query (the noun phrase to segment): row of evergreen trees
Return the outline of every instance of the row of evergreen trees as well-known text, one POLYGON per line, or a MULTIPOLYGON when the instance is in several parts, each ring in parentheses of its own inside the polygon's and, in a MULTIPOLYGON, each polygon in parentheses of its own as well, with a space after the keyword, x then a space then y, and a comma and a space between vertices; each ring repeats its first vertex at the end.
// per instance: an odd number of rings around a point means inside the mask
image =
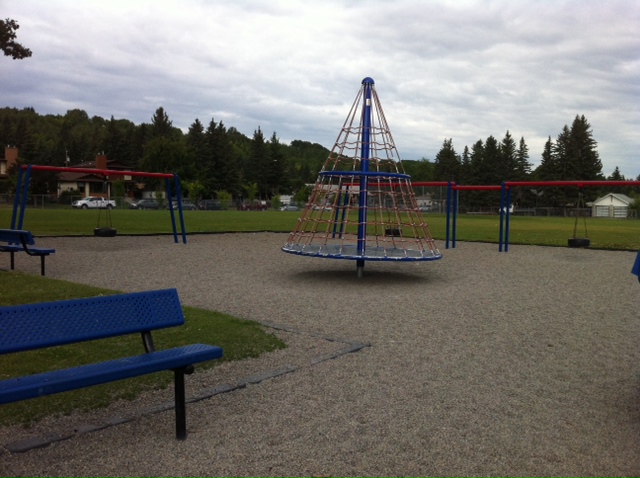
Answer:
MULTIPOLYGON (((155 111, 150 123, 137 124, 125 119, 106 119, 96 116, 90 118, 84 110, 70 110, 64 115, 40 115, 32 109, 0 108, 0 144, 18 146, 22 163, 62 166, 92 161, 99 151, 135 170, 178 173, 192 197, 215 197, 222 191, 235 197, 253 195, 266 200, 277 194, 305 193, 305 184, 313 183, 329 152, 324 146, 297 139, 288 145, 280 143, 275 131, 267 140, 259 126, 251 138, 213 119, 205 126, 198 118, 191 125, 186 133, 173 125, 166 111, 161 107, 155 111)), ((434 160, 403 161, 406 171, 414 181, 454 181, 460 184, 498 184, 506 180, 590 180, 605 179, 591 127, 584 116, 576 116, 570 128, 566 124, 554 142, 549 136, 539 165, 534 171, 524 137, 517 142, 508 131, 500 142, 493 135, 464 148, 461 155, 456 152, 452 139, 446 139, 434 160)), ((543 196, 520 190, 515 199, 523 206, 534 201, 539 205, 561 206, 571 201, 574 191, 550 191, 543 196)), ((495 193, 465 193, 463 200, 471 205, 495 204, 495 193)), ((38 173, 32 180, 33 193, 46 194, 54 179, 38 173)), ((617 167, 608 179, 624 180, 617 167)), ((635 189, 619 190, 631 195, 635 189)), ((596 196, 600 191, 588 191, 590 195, 596 196)), ((9 187, 5 181, 0 187, 9 187)))
MULTIPOLYGON (((610 176, 605 177, 602 171, 602 165, 597 149, 597 143, 593 136, 591 127, 584 115, 576 116, 571 126, 565 125, 555 141, 549 137, 542 153, 540 165, 534 170, 530 160, 529 149, 523 137, 517 144, 508 130, 501 142, 493 136, 489 136, 485 141, 479 140, 470 148, 465 146, 462 155, 456 153, 451 139, 446 139, 436 157, 434 167, 434 180, 439 181, 454 181, 460 184, 477 185, 498 185, 505 181, 621 180, 626 180, 617 167, 610 176)), ((561 207, 576 202, 577 190, 555 188, 527 190, 516 188, 514 200, 522 206, 544 206, 561 207)), ((497 203, 499 192, 465 192, 463 201, 471 207, 497 203)), ((584 191, 585 200, 591 200, 605 192, 622 192, 634 197, 637 188, 628 187, 602 189, 588 189, 584 191)))

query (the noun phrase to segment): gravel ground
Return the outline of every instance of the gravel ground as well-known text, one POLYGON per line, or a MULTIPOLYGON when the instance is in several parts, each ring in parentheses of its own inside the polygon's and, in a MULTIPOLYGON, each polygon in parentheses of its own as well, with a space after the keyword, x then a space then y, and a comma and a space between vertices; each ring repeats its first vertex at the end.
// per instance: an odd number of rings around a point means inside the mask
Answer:
MULTIPOLYGON (((290 347, 254 360, 225 364, 187 378, 187 394, 201 399, 187 405, 188 438, 183 443, 174 439, 174 413, 164 405, 172 401, 172 389, 147 394, 134 402, 118 403, 106 410, 49 419, 30 428, 0 427, 0 475, 53 476, 161 475, 306 476, 442 475, 559 476, 640 476, 640 370, 639 283, 630 273, 636 253, 511 245, 508 253, 499 253, 496 244, 459 243, 456 249, 443 250, 442 261, 411 263, 367 262, 363 279, 356 276, 355 262, 301 257, 280 252, 285 233, 190 235, 188 245, 174 244, 172 237, 40 238, 38 244, 58 249, 47 261, 47 276, 126 291, 176 287, 184 304, 278 325, 268 329, 288 342, 290 347), (39 438, 55 442, 23 453, 11 452, 17 442, 39 438), (230 393, 215 393, 230 384, 230 393), (128 420, 110 427, 120 416, 128 420)), ((17 269, 38 274, 39 260, 19 255, 17 269)), ((2 255, 0 267, 8 269, 8 257, 2 255)))

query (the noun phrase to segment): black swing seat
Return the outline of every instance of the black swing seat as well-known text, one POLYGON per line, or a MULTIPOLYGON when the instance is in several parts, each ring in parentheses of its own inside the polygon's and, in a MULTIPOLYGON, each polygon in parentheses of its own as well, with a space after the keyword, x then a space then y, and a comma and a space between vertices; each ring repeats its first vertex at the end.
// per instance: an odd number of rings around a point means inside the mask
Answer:
POLYGON ((589 247, 590 245, 590 239, 588 238, 577 238, 573 237, 575 238, 569 238, 568 241, 568 247, 574 248, 578 248, 589 247))
POLYGON ((115 237, 117 233, 117 230, 113 228, 109 227, 96 227, 94 230, 94 235, 100 237, 115 237))

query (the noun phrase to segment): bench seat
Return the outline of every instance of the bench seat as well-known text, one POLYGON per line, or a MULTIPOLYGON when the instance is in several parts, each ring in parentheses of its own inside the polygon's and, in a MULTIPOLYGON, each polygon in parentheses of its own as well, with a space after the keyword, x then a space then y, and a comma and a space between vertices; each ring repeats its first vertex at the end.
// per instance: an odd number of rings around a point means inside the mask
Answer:
MULTIPOLYGON (((56 250, 51 248, 29 247, 28 251, 36 255, 47 255, 55 253, 56 250)), ((25 252, 25 249, 20 245, 10 244, 5 245, 0 245, 0 251, 7 252, 25 252)))
POLYGON ((216 346, 200 344, 193 344, 173 349, 162 350, 145 354, 117 359, 70 368, 35 374, 27 376, 8 379, 0 381, 0 404, 4 404, 43 396, 134 377, 156 372, 187 367, 194 363, 221 358, 224 350, 216 346))
POLYGON ((35 240, 31 232, 26 230, 0 229, 0 242, 6 243, 0 245, 0 252, 10 252, 10 264, 11 270, 15 270, 15 258, 14 256, 16 252, 24 252, 29 255, 34 256, 39 256, 41 260, 41 275, 45 276, 45 257, 56 252, 56 249, 48 248, 35 247, 35 240))

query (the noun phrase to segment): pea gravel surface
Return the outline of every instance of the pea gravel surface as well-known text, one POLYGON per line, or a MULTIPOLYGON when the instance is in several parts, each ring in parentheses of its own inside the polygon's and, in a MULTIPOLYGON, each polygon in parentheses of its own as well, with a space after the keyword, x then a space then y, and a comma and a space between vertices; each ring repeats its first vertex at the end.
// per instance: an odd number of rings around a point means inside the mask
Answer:
MULTIPOLYGON (((257 321, 287 342, 288 348, 255 359, 223 364, 187 377, 187 441, 175 441, 172 388, 146 393, 134 401, 115 403, 107 409, 49 418, 30 427, 0 427, 0 475, 41 476, 360 476, 639 476, 640 468, 640 283, 630 272, 636 253, 513 245, 501 254, 496 244, 458 242, 456 249, 441 249, 445 258, 434 262, 366 262, 363 278, 358 278, 354 261, 303 257, 281 252, 286 233, 190 235, 187 244, 174 243, 172 236, 60 237, 38 238, 38 245, 58 250, 47 259, 47 276, 129 292, 176 286, 184 305, 214 310, 257 321)), ((38 275, 39 260, 17 255, 16 269, 38 275)), ((0 269, 8 269, 8 255, 1 255, 0 269)))

